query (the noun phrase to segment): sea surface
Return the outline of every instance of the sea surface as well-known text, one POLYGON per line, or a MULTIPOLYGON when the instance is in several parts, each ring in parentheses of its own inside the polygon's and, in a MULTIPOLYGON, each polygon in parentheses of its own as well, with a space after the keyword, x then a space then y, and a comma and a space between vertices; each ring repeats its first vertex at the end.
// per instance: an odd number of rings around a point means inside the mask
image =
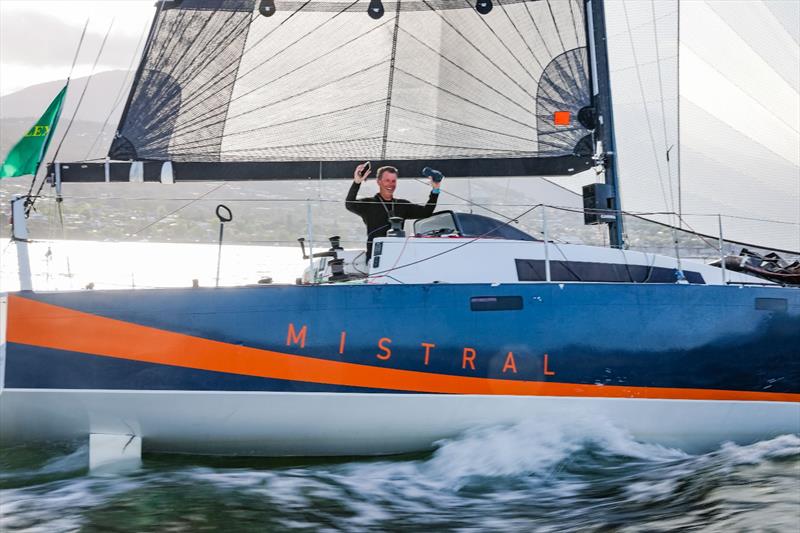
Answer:
MULTIPOLYGON (((38 240, 28 245, 33 288, 40 291, 93 289, 98 290, 132 289, 172 287, 191 287, 195 279, 201 287, 249 285, 269 277, 275 283, 294 283, 308 265, 308 261, 303 259, 299 246, 274 246, 224 245, 221 250, 218 245, 190 243, 118 242, 62 240, 38 240)), ((19 291, 17 250, 12 241, 0 242, 0 291, 19 291)))
POLYGON ((85 444, 0 448, 0 511, 3 531, 94 531, 99 532, 188 531, 500 531, 504 532, 625 531, 758 531, 797 532, 800 525, 800 435, 786 435, 744 446, 727 443, 708 453, 696 455, 640 442, 608 425, 545 427, 524 423, 513 426, 479 428, 452 440, 443 440, 429 453, 388 458, 298 459, 217 458, 189 456, 145 455, 142 468, 124 473, 98 475, 87 473, 88 451, 85 444))

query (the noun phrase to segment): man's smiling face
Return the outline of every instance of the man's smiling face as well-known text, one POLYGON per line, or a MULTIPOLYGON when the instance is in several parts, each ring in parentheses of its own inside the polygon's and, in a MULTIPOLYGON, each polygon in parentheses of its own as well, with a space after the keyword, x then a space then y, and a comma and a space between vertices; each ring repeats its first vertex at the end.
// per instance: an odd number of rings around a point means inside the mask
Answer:
POLYGON ((392 200, 397 184, 397 173, 388 170, 383 172, 382 176, 377 181, 381 197, 387 200, 392 200))

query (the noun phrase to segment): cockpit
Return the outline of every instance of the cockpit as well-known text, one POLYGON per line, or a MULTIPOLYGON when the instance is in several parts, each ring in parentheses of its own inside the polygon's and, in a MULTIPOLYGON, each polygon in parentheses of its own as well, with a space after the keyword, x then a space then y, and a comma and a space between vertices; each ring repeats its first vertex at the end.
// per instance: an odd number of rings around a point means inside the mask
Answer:
MULTIPOLYGON (((390 231, 388 236, 421 239, 430 243, 429 239, 442 238, 483 239, 497 241, 526 241, 531 242, 539 240, 505 222, 487 216, 469 213, 461 213, 448 210, 435 213, 428 218, 415 220, 411 234, 402 230, 402 219, 396 219, 396 231, 390 231)), ((305 270, 302 278, 298 279, 298 283, 339 282, 359 280, 368 276, 370 266, 367 262, 364 250, 345 250, 340 245, 340 237, 330 237, 331 247, 328 251, 312 253, 313 265, 305 270)), ((374 255, 380 255, 383 244, 376 244, 374 255)), ((304 258, 309 259, 305 252, 304 239, 300 238, 300 242, 304 258)), ((371 261, 376 266, 378 261, 371 261)))

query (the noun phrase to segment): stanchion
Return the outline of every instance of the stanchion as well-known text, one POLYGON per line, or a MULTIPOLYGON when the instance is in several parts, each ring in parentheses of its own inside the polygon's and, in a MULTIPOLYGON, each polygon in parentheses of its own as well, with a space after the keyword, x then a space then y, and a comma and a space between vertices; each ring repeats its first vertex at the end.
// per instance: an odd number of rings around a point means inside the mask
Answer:
POLYGON ((224 230, 224 223, 232 221, 232 213, 230 209, 223 204, 219 204, 216 209, 216 215, 220 221, 219 234, 219 243, 217 265, 216 278, 215 287, 219 287, 219 283, 221 258, 224 230))

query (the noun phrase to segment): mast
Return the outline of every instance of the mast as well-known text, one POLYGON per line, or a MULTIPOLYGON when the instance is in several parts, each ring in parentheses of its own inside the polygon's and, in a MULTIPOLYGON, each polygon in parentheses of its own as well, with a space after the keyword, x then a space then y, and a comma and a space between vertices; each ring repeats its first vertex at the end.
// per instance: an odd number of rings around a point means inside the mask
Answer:
POLYGON ((607 207, 614 212, 614 221, 608 223, 611 247, 624 248, 623 223, 619 193, 617 164, 613 117, 604 5, 603 0, 585 0, 585 9, 587 25, 587 37, 591 62, 592 100, 596 116, 595 140, 601 143, 602 149, 599 155, 604 166, 605 183, 610 187, 611 192, 607 207))

